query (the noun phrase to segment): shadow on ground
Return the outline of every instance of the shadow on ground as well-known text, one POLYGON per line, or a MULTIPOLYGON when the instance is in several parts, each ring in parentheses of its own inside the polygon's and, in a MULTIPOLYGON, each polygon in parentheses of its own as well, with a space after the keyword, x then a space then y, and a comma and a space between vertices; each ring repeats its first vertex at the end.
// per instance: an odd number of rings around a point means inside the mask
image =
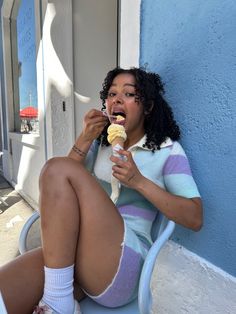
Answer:
POLYGON ((18 194, 16 195, 12 195, 12 189, 3 189, 5 190, 0 190, 0 211, 0 215, 4 213, 6 210, 18 202, 22 199, 18 194), (1 200, 2 197, 3 200, 1 200), (3 201, 4 199, 4 203, 3 201))

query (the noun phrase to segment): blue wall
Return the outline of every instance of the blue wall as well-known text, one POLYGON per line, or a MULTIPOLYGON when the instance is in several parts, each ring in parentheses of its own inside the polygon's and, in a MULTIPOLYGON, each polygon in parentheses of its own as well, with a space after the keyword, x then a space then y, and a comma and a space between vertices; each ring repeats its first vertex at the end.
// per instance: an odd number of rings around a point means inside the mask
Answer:
POLYGON ((172 106, 177 120, 182 128, 182 143, 189 158, 193 173, 204 201, 204 227, 199 233, 195 233, 178 226, 173 239, 236 277, 236 133, 236 0, 206 0, 143 0, 141 7, 141 48, 140 65, 146 66, 150 70, 158 72, 165 83, 166 93, 166 98, 172 106))

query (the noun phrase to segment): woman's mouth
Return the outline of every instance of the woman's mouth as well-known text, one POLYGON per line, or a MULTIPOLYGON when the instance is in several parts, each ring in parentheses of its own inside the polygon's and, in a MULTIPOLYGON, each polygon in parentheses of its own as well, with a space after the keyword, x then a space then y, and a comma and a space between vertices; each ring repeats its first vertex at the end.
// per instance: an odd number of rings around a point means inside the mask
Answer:
POLYGON ((115 115, 114 121, 112 121, 112 123, 121 124, 119 125, 124 125, 126 120, 126 114, 124 112, 116 111, 118 112, 113 112, 113 118, 115 115))

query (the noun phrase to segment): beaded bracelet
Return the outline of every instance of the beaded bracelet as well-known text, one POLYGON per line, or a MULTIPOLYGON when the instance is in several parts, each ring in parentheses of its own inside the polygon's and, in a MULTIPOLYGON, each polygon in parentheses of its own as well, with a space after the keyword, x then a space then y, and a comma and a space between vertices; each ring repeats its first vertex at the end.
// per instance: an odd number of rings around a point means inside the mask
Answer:
POLYGON ((86 155, 86 153, 82 151, 75 145, 72 147, 72 150, 82 157, 85 157, 86 155))

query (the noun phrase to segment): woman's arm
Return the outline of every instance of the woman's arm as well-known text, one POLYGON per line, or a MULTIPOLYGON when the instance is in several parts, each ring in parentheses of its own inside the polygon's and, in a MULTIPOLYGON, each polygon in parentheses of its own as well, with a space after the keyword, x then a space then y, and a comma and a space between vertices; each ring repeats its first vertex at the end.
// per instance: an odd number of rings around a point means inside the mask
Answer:
POLYGON ((165 215, 168 219, 175 221, 175 222, 193 230, 196 231, 200 230, 202 223, 202 203, 200 197, 192 198, 187 198, 179 196, 174 195, 168 192, 161 188, 151 181, 141 175, 140 180, 133 180, 133 187, 147 199, 165 215))
POLYGON ((83 127, 82 131, 68 155, 68 157, 78 161, 79 162, 83 162, 93 141, 94 140, 99 136, 104 128, 108 121, 108 118, 104 116, 102 112, 98 110, 94 109, 92 109, 86 114, 84 118, 83 127))
POLYGON ((140 193, 149 201, 162 212, 165 216, 179 224, 196 231, 200 230, 202 223, 202 203, 200 197, 192 198, 187 198, 179 196, 174 195, 166 191, 141 174, 134 161, 130 152, 122 150, 118 152, 125 156, 127 160, 123 161, 116 157, 112 156, 111 159, 116 165, 113 166, 113 175, 125 185, 129 187, 134 189, 140 193))

